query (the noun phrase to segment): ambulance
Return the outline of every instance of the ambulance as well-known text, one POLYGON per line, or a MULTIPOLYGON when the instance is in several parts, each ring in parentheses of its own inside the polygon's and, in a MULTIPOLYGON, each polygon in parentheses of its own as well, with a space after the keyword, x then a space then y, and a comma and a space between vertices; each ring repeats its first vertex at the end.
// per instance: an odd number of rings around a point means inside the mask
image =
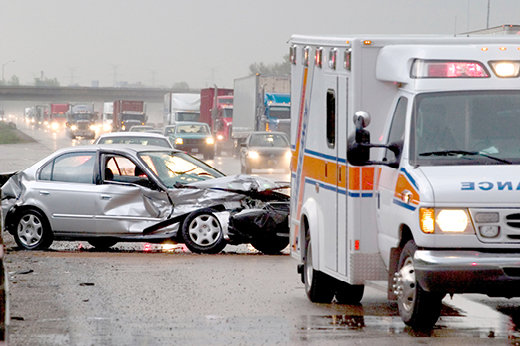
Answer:
POLYGON ((390 299, 397 299, 400 315, 405 324, 415 328, 430 328, 438 322, 443 298, 448 294, 479 293, 494 297, 519 297, 520 290, 520 37, 474 36, 340 36, 330 37, 294 35, 290 40, 291 86, 291 136, 292 140, 290 238, 291 255, 299 260, 298 268, 308 297, 312 302, 356 304, 362 300, 365 285, 382 283, 390 299))

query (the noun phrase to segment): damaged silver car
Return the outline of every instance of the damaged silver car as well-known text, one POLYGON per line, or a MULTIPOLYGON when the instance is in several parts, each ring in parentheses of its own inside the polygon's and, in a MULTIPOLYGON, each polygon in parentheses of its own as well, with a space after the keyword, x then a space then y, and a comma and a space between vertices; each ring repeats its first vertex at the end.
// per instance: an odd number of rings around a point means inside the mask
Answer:
POLYGON ((194 253, 218 253, 228 244, 250 243, 261 252, 272 254, 280 252, 288 245, 288 234, 289 196, 281 191, 290 185, 262 178, 245 175, 227 176, 190 155, 177 150, 146 146, 90 145, 61 149, 31 167, 12 175, 2 188, 2 210, 6 228, 14 237, 19 247, 28 250, 48 248, 54 240, 85 240, 98 249, 106 249, 120 242, 144 242, 159 243, 172 240, 183 243, 194 253))

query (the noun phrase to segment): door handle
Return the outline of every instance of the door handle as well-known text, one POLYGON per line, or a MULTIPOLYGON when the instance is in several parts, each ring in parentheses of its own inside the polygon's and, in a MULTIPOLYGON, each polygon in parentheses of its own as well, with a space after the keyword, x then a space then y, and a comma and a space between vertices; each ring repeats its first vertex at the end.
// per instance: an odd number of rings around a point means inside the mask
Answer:
POLYGON ((107 200, 111 199, 111 196, 110 195, 106 195, 102 194, 101 197, 102 200, 107 200))
POLYGON ((47 191, 40 190, 39 193, 40 195, 44 195, 46 196, 51 194, 49 193, 51 192, 47 191))

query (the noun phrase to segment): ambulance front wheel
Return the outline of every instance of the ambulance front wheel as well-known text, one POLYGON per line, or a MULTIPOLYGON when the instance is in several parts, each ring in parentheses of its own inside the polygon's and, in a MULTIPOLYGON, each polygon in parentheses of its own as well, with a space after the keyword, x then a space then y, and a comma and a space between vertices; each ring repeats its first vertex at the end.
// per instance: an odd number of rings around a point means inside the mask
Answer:
POLYGON ((401 317, 404 323, 414 328, 431 328, 437 321, 439 317, 442 304, 443 294, 428 292, 422 289, 416 279, 415 272, 414 254, 417 250, 417 246, 412 239, 405 244, 400 256, 398 270, 395 274, 394 281, 394 292, 398 298, 398 306, 401 317))
POLYGON ((331 303, 336 291, 335 287, 337 282, 333 278, 322 272, 315 270, 314 269, 312 261, 312 250, 310 238, 307 242, 307 248, 304 260, 303 277, 304 278, 305 290, 309 300, 315 303, 331 303))

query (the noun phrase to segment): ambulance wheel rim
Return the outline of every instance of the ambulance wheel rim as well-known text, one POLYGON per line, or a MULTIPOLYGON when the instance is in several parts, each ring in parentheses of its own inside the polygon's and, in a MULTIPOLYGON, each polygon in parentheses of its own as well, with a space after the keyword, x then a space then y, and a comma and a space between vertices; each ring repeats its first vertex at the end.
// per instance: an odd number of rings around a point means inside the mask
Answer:
POLYGON ((402 306, 407 312, 411 312, 413 310, 416 298, 416 289, 417 285, 416 280, 414 263, 412 257, 407 257, 399 273, 401 278, 398 289, 399 293, 399 298, 402 302, 402 306))

